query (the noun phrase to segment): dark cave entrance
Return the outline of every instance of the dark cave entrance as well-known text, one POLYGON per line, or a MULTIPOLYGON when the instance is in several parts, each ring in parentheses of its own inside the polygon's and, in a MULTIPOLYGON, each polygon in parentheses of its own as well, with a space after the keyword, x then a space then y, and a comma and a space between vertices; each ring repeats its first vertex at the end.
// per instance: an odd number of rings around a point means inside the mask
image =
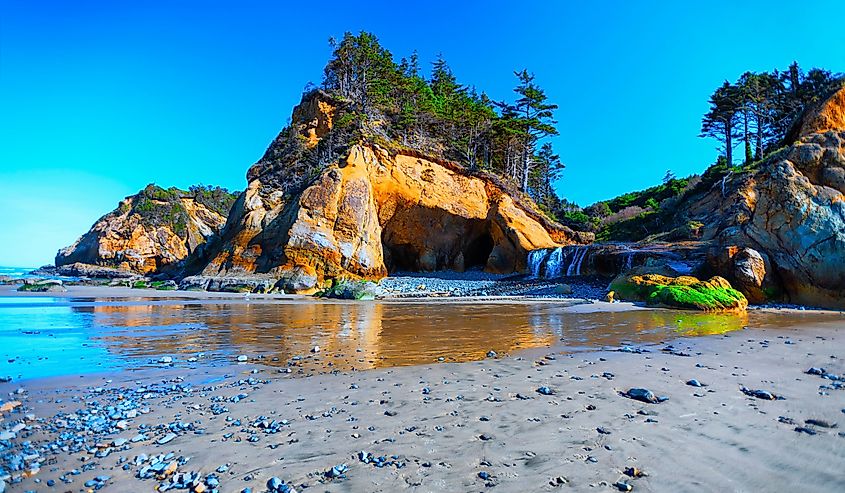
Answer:
POLYGON ((488 231, 483 231, 481 234, 469 242, 463 250, 464 264, 464 269, 467 270, 479 267, 484 268, 487 264, 488 259, 494 247, 494 242, 492 237, 488 231))
POLYGON ((419 271, 419 253, 413 245, 407 243, 401 244, 390 244, 384 243, 383 247, 385 264, 389 272, 404 271, 419 271))
POLYGON ((485 220, 465 220, 438 221, 430 227, 418 227, 421 222, 417 217, 412 220, 397 220, 389 222, 383 226, 382 237, 383 256, 385 265, 389 273, 452 270, 459 271, 484 269, 495 246, 495 242, 491 230, 492 224, 485 220))

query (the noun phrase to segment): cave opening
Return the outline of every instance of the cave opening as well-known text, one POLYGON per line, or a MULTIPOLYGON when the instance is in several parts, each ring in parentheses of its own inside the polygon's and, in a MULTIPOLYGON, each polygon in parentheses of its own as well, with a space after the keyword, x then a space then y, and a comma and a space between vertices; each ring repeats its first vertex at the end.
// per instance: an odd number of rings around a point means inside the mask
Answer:
POLYGON ((494 247, 494 242, 492 237, 489 232, 485 230, 479 235, 467 244, 463 251, 464 263, 464 268, 467 270, 480 267, 484 268, 494 247))
POLYGON ((415 247, 409 243, 395 244, 384 243, 384 258, 385 264, 389 272, 404 271, 419 271, 419 253, 415 247))

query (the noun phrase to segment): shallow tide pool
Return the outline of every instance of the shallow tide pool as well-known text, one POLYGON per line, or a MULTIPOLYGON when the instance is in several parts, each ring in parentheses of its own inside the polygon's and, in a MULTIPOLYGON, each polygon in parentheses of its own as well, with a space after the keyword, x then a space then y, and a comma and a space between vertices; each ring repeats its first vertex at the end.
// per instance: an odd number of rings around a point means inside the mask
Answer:
POLYGON ((159 367, 159 359, 169 355, 176 366, 217 365, 232 363, 239 354, 269 365, 287 366, 291 363, 305 369, 361 369, 422 364, 440 361, 466 361, 484 358, 490 349, 502 355, 523 349, 552 346, 559 350, 577 351, 625 345, 657 344, 680 337, 722 333, 747 328, 784 327, 842 319, 841 315, 817 313, 793 314, 752 311, 745 314, 706 314, 665 310, 585 313, 573 313, 571 302, 452 303, 424 302, 365 302, 355 303, 303 301, 192 300, 188 298, 69 298, 0 296, 0 375, 23 379, 159 367), (321 347, 318 353, 310 352, 315 345, 321 347))

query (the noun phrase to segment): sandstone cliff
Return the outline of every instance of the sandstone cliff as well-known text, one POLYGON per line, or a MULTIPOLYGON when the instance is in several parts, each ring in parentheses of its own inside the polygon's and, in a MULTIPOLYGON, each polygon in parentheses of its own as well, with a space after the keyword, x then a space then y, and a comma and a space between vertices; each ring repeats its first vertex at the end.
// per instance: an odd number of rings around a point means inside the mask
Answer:
POLYGON ((225 223, 226 213, 235 197, 224 190, 206 187, 194 187, 188 192, 172 188, 167 190, 150 184, 137 194, 126 198, 119 204, 118 208, 99 219, 91 228, 72 245, 61 249, 56 256, 55 262, 58 267, 74 264, 88 264, 141 274, 155 273, 175 268, 191 254, 195 254, 208 240, 216 235, 225 223))
POLYGON ((327 280, 337 278, 381 278, 393 271, 483 268, 492 272, 519 272, 525 269, 527 251, 593 239, 547 220, 528 200, 510 192, 492 175, 469 172, 458 165, 396 145, 378 136, 378 128, 368 130, 368 136, 349 139, 348 130, 336 127, 338 102, 318 91, 306 96, 293 113, 293 124, 274 141, 261 160, 247 172, 249 184, 232 209, 220 243, 194 272, 208 278, 257 277, 282 280, 277 287, 298 292, 313 291, 327 280))

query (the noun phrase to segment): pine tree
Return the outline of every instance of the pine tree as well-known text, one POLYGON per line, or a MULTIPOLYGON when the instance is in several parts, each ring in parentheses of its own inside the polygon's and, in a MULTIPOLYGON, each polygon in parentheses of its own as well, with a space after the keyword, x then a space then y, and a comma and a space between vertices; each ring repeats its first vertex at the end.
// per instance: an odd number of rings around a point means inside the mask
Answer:
POLYGON ((520 72, 513 72, 520 81, 514 91, 520 96, 513 106, 515 110, 518 125, 522 127, 522 133, 521 190, 527 191, 529 178, 531 170, 531 160, 537 141, 544 137, 559 134, 554 126, 553 112, 559 106, 547 102, 547 97, 544 91, 534 83, 535 76, 524 69, 520 72))
POLYGON ((732 153, 734 145, 733 139, 735 136, 737 119, 741 105, 741 96, 736 87, 726 80, 713 94, 710 98, 710 111, 703 117, 700 137, 711 137, 716 139, 722 144, 727 162, 732 166, 732 153))

